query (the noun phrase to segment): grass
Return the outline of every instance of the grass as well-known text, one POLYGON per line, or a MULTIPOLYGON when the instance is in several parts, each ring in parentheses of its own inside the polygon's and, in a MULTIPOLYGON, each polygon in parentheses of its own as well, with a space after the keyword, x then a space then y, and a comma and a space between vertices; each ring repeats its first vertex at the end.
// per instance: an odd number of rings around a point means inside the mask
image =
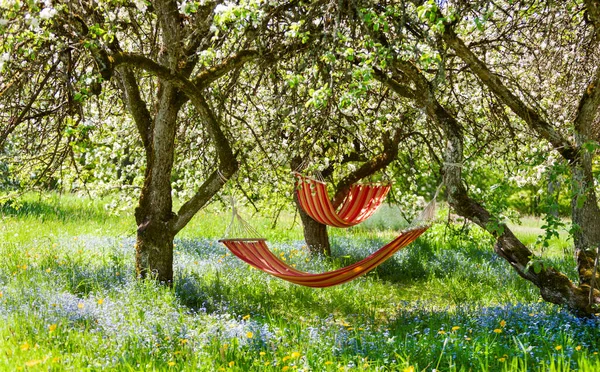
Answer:
MULTIPOLYGON (((502 371, 600 371, 600 337, 597 319, 580 320, 560 308, 542 303, 536 289, 518 277, 506 263, 492 253, 491 240, 477 228, 468 227, 459 235, 460 228, 438 224, 407 249, 399 253, 373 273, 341 286, 324 289, 305 288, 277 280, 240 262, 216 242, 228 221, 228 213, 211 206, 198 215, 176 240, 174 287, 168 289, 149 280, 136 280, 134 270, 134 224, 130 215, 112 216, 104 207, 105 201, 81 201, 67 196, 59 199, 53 196, 27 197, 20 206, 3 206, 0 238, 0 370, 100 370, 301 371, 460 371, 479 370, 502 371)), ((270 229, 271 221, 257 216, 247 218, 268 239, 275 250, 302 269, 317 271, 334 269, 364 256, 384 243, 403 222, 394 220, 394 211, 385 210, 365 227, 337 233, 332 236, 334 260, 310 257, 300 239, 301 234, 293 216, 283 216, 278 229, 270 229)), ((551 247, 551 262, 563 271, 572 266, 571 258, 560 254, 562 248, 551 247)), ((532 220, 528 228, 537 229, 532 220)))

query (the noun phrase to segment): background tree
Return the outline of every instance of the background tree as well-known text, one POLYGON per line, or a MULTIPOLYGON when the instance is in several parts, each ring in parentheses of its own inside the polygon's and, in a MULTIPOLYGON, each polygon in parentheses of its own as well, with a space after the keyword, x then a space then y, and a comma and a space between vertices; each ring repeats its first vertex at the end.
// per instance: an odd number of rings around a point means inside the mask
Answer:
POLYGON ((224 132, 222 119, 212 98, 224 98, 217 85, 220 78, 231 77, 230 84, 235 84, 237 71, 246 63, 253 60, 264 61, 293 49, 293 45, 282 46, 279 50, 269 43, 270 38, 266 36, 272 18, 284 11, 289 5, 264 5, 251 1, 227 6, 215 3, 165 1, 154 2, 150 5, 143 1, 125 4, 109 2, 86 3, 58 2, 41 6, 35 3, 8 2, 0 15, 3 20, 3 73, 11 82, 2 88, 2 106, 11 118, 3 128, 3 141, 10 137, 11 146, 25 153, 43 153, 44 175, 57 168, 72 150, 73 139, 85 138, 91 128, 85 123, 86 110, 92 103, 92 96, 102 94, 103 89, 114 89, 133 120, 144 156, 144 176, 135 216, 137 225, 136 266, 140 275, 145 276, 151 273, 162 281, 172 281, 173 238, 208 201, 215 195, 238 168, 230 142, 224 132), (212 168, 177 212, 173 211, 172 171, 178 158, 176 136, 199 122, 210 140, 203 139, 201 149, 212 168), (41 137, 38 148, 32 149, 29 141, 34 135, 25 131, 29 128, 41 137), (182 114, 194 112, 198 120, 183 120, 182 114), (36 85, 25 84, 26 80, 37 81, 36 85), (13 66, 20 66, 22 71, 14 71, 13 66))

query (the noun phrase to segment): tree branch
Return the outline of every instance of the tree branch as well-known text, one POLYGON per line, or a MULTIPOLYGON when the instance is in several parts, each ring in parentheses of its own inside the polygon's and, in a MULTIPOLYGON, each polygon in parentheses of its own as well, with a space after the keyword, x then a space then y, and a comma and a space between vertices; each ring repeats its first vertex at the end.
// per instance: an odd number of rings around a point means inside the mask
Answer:
POLYGON ((239 52, 234 56, 228 58, 220 64, 199 73, 192 81, 200 90, 229 72, 237 68, 242 66, 247 62, 256 58, 261 54, 256 50, 244 50, 239 52))
POLYGON ((448 25, 442 35, 445 42, 454 49, 456 53, 471 69, 492 92, 517 115, 522 119, 536 132, 551 143, 554 148, 569 162, 575 162, 578 160, 577 151, 573 144, 563 137, 535 111, 529 107, 505 86, 497 75, 491 72, 485 63, 480 60, 464 43, 448 25))

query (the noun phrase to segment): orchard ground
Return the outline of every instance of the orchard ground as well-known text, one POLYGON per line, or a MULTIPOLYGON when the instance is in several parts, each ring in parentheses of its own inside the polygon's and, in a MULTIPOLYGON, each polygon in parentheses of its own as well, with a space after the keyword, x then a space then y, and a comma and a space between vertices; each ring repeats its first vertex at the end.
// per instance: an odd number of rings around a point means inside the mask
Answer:
MULTIPOLYGON (((507 263, 492 253, 492 239, 478 228, 463 224, 447 225, 443 216, 425 235, 370 274, 344 285, 323 289, 304 288, 275 279, 242 263, 217 242, 229 219, 229 212, 212 205, 200 212, 176 239, 175 266, 176 278, 171 288, 148 280, 137 280, 134 269, 135 225, 130 213, 115 215, 103 207, 108 201, 92 201, 53 195, 28 195, 22 203, 3 205, 0 238, 0 370, 107 370, 270 371, 467 371, 471 370, 600 371, 600 323, 596 318, 580 319, 558 307, 542 302, 535 287, 518 277, 507 263)), ((342 231, 331 229, 334 260, 310 256, 301 239, 301 231, 292 214, 281 217, 276 229, 270 229, 271 220, 255 216, 248 218, 280 256, 300 269, 317 272, 338 268, 367 255, 392 238, 403 225, 393 208, 386 207, 361 227, 342 231)), ((570 241, 562 234, 540 253, 546 263, 554 266, 576 279, 570 241)), ((532 247, 541 232, 539 220, 528 218, 514 231, 532 247)))

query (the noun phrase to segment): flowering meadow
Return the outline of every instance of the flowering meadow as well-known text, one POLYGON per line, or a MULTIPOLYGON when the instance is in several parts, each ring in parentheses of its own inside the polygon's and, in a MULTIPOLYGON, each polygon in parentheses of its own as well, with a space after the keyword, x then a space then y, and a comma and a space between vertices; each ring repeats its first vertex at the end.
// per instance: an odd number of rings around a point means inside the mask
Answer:
MULTIPOLYGON (((142 371, 480 371, 600 371, 600 321, 595 318, 580 319, 558 307, 542 302, 535 288, 519 278, 506 263, 493 254, 491 238, 474 228, 441 224, 433 226, 425 235, 373 272, 345 285, 324 289, 305 288, 275 279, 242 263, 217 242, 229 217, 211 207, 199 214, 175 242, 175 279, 172 288, 136 278, 134 267, 134 223, 130 214, 115 216, 104 209, 103 203, 67 198, 30 198, 26 203, 3 206, 0 236, 0 370, 86 371, 107 370, 142 371)), ((269 229, 270 221, 256 217, 251 221, 267 238, 277 254, 300 269, 317 272, 337 268, 367 255, 392 237, 395 231, 378 229, 376 220, 390 217, 383 214, 364 228, 335 233, 332 237, 334 260, 310 256, 301 240, 298 226, 292 226, 293 216, 283 218, 276 230, 269 229)), ((545 254, 550 264, 566 270, 572 257, 563 250, 563 246, 545 254)))

